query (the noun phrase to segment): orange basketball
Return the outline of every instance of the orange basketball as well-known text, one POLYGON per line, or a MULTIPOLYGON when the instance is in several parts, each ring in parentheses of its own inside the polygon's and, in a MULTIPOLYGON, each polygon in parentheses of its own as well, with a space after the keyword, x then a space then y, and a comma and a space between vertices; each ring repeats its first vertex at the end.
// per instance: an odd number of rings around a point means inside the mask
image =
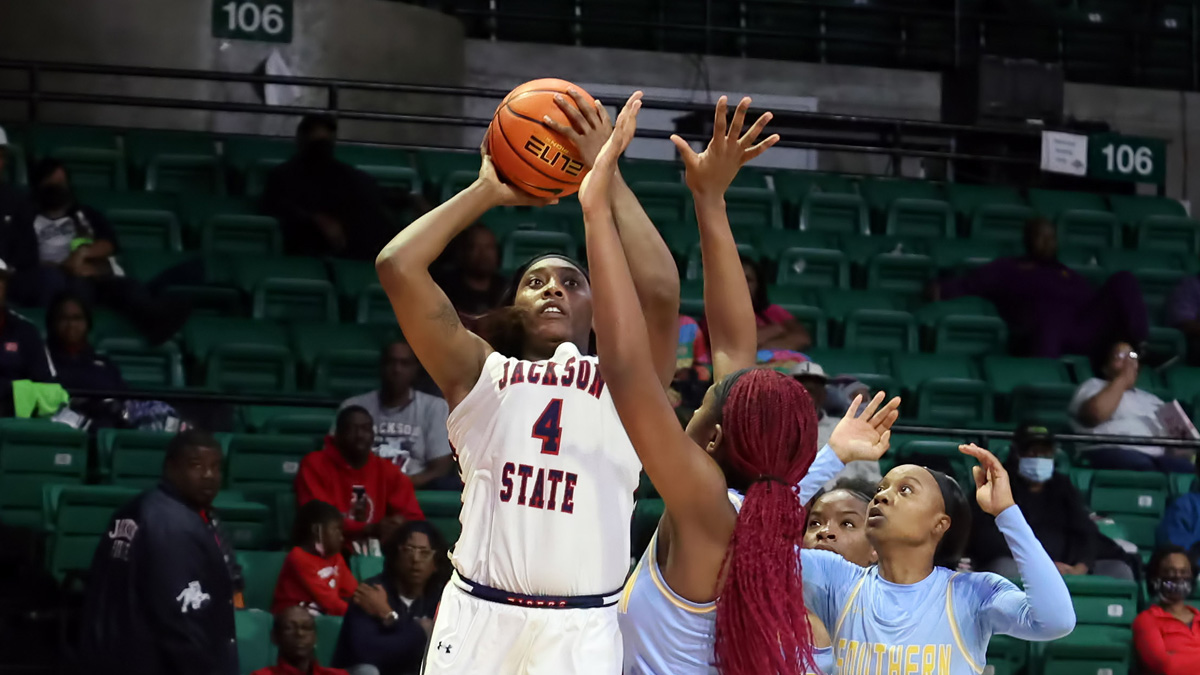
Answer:
POLYGON ((487 133, 488 150, 494 165, 502 180, 534 196, 550 198, 567 196, 576 192, 587 171, 574 144, 542 123, 543 117, 548 116, 555 121, 569 127, 571 122, 554 101, 555 94, 562 94, 571 106, 575 100, 565 93, 569 87, 579 91, 588 101, 595 100, 582 88, 560 79, 546 78, 531 81, 519 86, 507 95, 496 110, 487 133))

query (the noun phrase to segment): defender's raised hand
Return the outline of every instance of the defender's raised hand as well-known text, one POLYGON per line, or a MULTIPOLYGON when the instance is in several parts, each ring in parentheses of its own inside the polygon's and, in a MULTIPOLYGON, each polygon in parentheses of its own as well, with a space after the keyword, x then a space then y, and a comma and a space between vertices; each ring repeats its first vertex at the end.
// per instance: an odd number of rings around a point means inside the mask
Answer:
POLYGON ((579 193, 579 198, 582 208, 586 209, 599 207, 608 203, 609 197, 609 187, 620 156, 628 146, 636 130, 636 119, 641 106, 642 92, 638 90, 632 94, 619 114, 613 130, 596 157, 593 166, 583 181, 579 193))
POLYGON ((976 486, 976 500, 981 510, 995 517, 1015 503, 1013 498, 1008 474, 1002 463, 990 452, 972 443, 959 446, 959 451, 975 458, 980 462, 980 466, 972 467, 973 475, 976 486))
POLYGON ((732 121, 727 127, 727 97, 723 96, 718 101, 715 112, 713 136, 705 150, 697 155, 679 135, 672 135, 671 140, 677 147, 686 168, 685 182, 695 195, 721 195, 727 190, 742 165, 756 157, 781 139, 777 133, 755 144, 773 114, 767 111, 742 135, 742 130, 746 114, 751 102, 750 97, 744 97, 735 110, 732 121))
POLYGON ((885 394, 881 391, 876 394, 860 415, 858 411, 862 402, 862 395, 856 396, 843 418, 834 429, 828 443, 842 462, 878 460, 888 449, 890 442, 890 428, 898 417, 898 408, 902 399, 894 397, 881 407, 885 394))

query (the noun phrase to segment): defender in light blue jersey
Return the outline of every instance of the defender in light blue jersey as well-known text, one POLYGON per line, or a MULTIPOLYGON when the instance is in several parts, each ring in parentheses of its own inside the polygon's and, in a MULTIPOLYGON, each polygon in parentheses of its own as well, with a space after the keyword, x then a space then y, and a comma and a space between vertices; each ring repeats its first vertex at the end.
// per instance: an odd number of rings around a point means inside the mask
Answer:
POLYGON ((884 477, 868 511, 868 536, 879 555, 879 565, 864 569, 826 551, 802 550, 806 605, 828 626, 834 650, 834 674, 856 675, 860 673, 920 673, 924 675, 972 675, 984 672, 988 640, 997 633, 1035 641, 1056 640, 1070 633, 1076 623, 1071 598, 1061 576, 1013 501, 1005 468, 992 454, 971 444, 959 448, 981 461, 975 472, 977 501, 983 511, 995 516, 998 527, 1005 536, 1026 584, 1024 592, 1005 578, 989 573, 960 573, 953 570, 962 549, 962 534, 970 527, 963 494, 955 481, 939 473, 912 465, 897 466, 884 477))

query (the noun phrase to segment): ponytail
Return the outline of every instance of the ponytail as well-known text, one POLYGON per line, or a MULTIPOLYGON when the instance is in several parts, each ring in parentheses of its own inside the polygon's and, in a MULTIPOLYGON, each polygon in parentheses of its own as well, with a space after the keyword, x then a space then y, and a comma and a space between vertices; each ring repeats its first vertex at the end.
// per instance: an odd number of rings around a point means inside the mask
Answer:
POLYGON ((807 472, 816 454, 817 421, 812 401, 805 388, 791 378, 769 370, 752 370, 734 374, 736 382, 715 392, 725 395, 721 407, 730 483, 749 483, 726 556, 723 579, 718 590, 715 647, 716 668, 724 675, 797 674, 816 672, 798 554, 804 532, 805 512, 794 487, 807 472))

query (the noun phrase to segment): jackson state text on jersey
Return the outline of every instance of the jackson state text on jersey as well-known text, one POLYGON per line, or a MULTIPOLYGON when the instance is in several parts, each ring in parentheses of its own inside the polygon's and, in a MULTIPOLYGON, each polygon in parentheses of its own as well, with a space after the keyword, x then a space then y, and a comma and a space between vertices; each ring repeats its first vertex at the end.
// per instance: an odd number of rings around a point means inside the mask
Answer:
POLYGON ((608 593, 620 588, 629 564, 628 525, 641 466, 617 415, 594 356, 581 355, 573 344, 565 343, 546 361, 528 361, 496 354, 489 355, 477 384, 447 420, 451 441, 457 451, 464 482, 463 532, 452 555, 460 574, 474 581, 506 590, 536 595, 573 595, 608 593))

